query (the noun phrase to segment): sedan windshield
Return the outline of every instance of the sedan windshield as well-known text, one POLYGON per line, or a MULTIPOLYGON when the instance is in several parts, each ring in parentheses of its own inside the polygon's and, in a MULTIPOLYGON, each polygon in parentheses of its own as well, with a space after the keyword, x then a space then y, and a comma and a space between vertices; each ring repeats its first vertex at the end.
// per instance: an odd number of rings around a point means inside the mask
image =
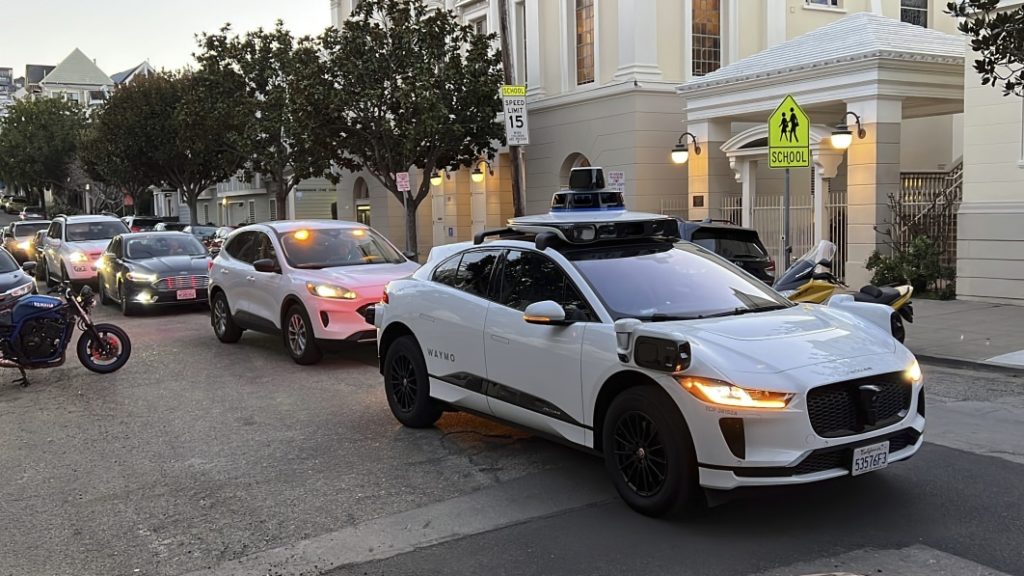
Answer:
POLYGON ((70 223, 67 225, 66 234, 67 240, 72 242, 81 241, 108 240, 119 234, 128 232, 127 226, 122 221, 96 221, 98 222, 70 223))
POLYGON ((182 235, 156 235, 130 239, 127 242, 127 258, 140 259, 176 256, 195 256, 204 255, 208 252, 194 237, 182 235))
POLYGON ((291 267, 313 269, 381 263, 405 263, 405 258, 400 254, 385 240, 372 230, 361 228, 332 228, 330 229, 303 229, 283 234, 280 238, 286 259, 291 267))
POLYGON ((589 283, 614 318, 635 318, 652 321, 696 319, 786 308, 793 304, 755 280, 744 275, 731 264, 693 244, 682 244, 678 246, 645 244, 633 246, 571 252, 566 255, 589 283))
POLYGON ((34 235, 37 231, 49 228, 49 222, 40 222, 38 223, 21 223, 14 226, 14 236, 17 238, 22 238, 34 235))

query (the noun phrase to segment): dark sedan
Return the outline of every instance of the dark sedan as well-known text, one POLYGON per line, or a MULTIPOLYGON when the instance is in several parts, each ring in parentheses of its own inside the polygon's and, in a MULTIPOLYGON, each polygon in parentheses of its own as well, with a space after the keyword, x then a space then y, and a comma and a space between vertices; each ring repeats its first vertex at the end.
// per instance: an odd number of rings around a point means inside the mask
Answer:
POLYGON ((190 234, 179 232, 145 232, 118 235, 113 238, 97 265, 99 295, 102 303, 118 303, 125 315, 131 315, 146 307, 203 303, 208 300, 208 253, 204 246, 190 234))
MULTIPOLYGON (((32 276, 20 267, 11 254, 4 249, 0 249, 0 309, 5 309, 10 306, 18 299, 25 295, 36 293, 36 284, 32 276)), ((34 267, 34 263, 28 263, 29 273, 34 267)))

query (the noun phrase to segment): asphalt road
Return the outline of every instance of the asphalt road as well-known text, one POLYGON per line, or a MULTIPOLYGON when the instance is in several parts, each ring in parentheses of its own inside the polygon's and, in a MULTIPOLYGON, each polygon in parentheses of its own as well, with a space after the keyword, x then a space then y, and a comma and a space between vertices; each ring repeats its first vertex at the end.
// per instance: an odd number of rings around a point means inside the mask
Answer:
POLYGON ((315 367, 298 367, 285 355, 280 339, 247 333, 237 345, 222 345, 214 339, 205 308, 170 310, 139 318, 121 318, 113 308, 100 308, 95 318, 122 324, 133 338, 133 357, 120 372, 105 377, 86 371, 72 355, 65 367, 30 373, 33 385, 24 389, 8 383, 18 372, 0 369, 0 576, 62 575, 299 574, 804 574, 842 569, 853 573, 924 574, 1024 574, 1024 379, 1012 375, 926 366, 929 406, 928 442, 915 459, 866 476, 805 487, 762 491, 687 519, 657 522, 634 514, 617 500, 596 458, 472 416, 446 415, 436 428, 416 431, 401 428, 387 411, 372 346, 359 346, 331 355, 315 367))

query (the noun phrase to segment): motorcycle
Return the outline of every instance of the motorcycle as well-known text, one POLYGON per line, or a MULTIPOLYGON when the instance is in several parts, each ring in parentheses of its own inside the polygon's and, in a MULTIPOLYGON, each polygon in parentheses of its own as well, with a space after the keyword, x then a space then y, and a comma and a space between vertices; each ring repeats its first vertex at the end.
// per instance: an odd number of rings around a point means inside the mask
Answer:
MULTIPOLYGON (((88 370, 103 374, 111 373, 121 368, 130 359, 131 343, 126 331, 113 324, 93 324, 90 313, 95 303, 95 296, 91 288, 86 286, 76 295, 68 282, 60 284, 51 294, 57 291, 62 297, 32 294, 21 297, 13 304, 0 311, 0 366, 18 368, 22 377, 14 381, 24 387, 29 385, 26 370, 50 368, 62 365, 76 325, 81 332, 76 348, 78 359, 88 370)), ((27 262, 22 266, 26 273, 32 274, 35 262, 27 262)))
MULTIPOLYGON (((794 302, 825 303, 840 286, 846 287, 832 274, 832 266, 838 250, 834 243, 823 240, 792 264, 775 282, 773 287, 784 296, 794 302)), ((883 304, 891 307, 899 313, 899 326, 894 328, 894 333, 902 343, 905 332, 902 325, 903 320, 909 323, 913 323, 913 309, 911 299, 913 292, 913 287, 909 285, 883 286, 866 285, 853 295, 855 301, 883 304)))

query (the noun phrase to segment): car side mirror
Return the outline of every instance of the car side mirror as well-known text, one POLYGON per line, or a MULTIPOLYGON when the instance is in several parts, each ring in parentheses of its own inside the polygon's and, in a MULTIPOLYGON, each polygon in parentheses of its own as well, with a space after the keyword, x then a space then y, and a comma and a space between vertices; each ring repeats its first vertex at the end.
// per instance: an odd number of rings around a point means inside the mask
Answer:
POLYGON ((23 263, 21 268, 25 273, 29 274, 33 274, 37 266, 36 262, 28 261, 23 263))
POLYGON ((525 322, 532 324, 547 325, 564 325, 571 324, 572 320, 567 320, 564 308, 556 302, 548 300, 534 303, 529 305, 524 312, 523 318, 525 322))
POLYGON ((276 261, 272 259, 261 259, 253 262, 254 269, 259 272, 270 273, 280 273, 281 270, 276 261))

